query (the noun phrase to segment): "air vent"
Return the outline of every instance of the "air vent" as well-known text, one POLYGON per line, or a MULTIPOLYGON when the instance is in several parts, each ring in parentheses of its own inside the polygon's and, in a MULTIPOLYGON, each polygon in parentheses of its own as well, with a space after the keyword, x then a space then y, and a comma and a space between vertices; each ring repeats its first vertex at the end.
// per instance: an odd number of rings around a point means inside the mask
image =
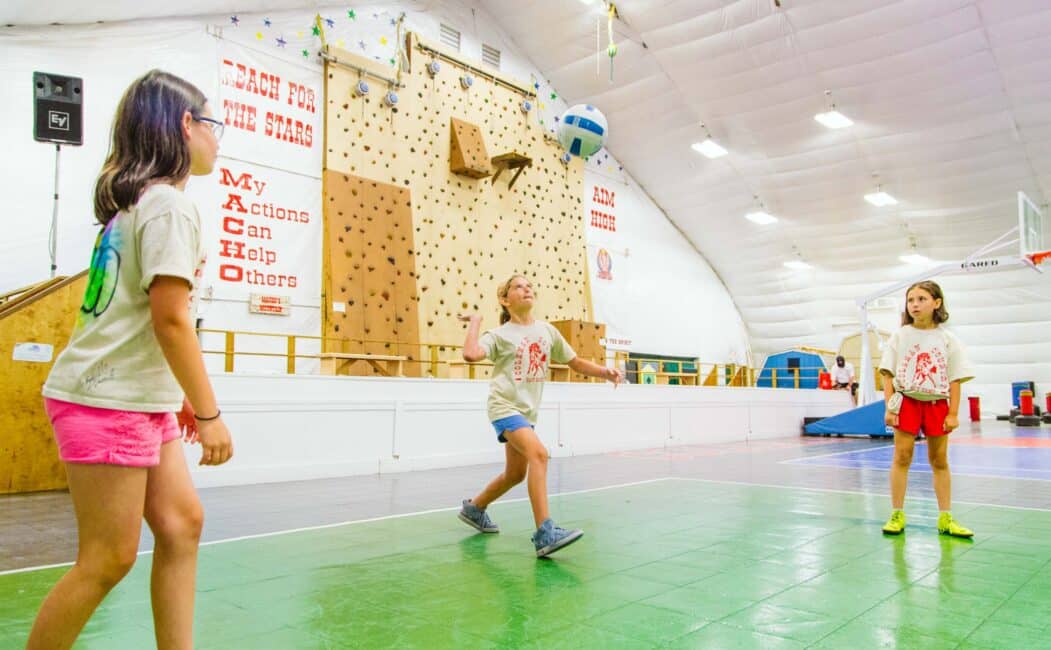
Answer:
POLYGON ((461 35, 459 31, 445 24, 440 24, 440 41, 442 45, 453 49, 456 51, 460 51, 461 35))
POLYGON ((500 68, 501 52, 497 49, 484 43, 482 46, 482 59, 483 63, 494 68, 498 69, 500 68))

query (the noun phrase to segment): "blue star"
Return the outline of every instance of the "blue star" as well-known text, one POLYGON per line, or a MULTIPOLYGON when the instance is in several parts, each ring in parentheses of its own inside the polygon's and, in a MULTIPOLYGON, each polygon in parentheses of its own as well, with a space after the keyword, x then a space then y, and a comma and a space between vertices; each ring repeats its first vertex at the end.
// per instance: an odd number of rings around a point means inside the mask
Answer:
POLYGON ((554 119, 556 123, 560 121, 560 117, 559 116, 555 116, 554 119))
POLYGON ((239 19, 237 15, 232 15, 234 16, 231 16, 230 20, 233 25, 238 26, 239 22, 239 19))
POLYGON ((287 42, 283 37, 276 38, 276 42, 278 46, 283 48, 286 46, 287 42))
POLYGON ((392 26, 392 27, 397 25, 397 23, 396 19, 392 18, 390 20, 390 26, 392 26))
POLYGON ((269 28, 272 24, 272 22, 269 18, 265 18, 264 21, 264 25, 269 28))
POLYGON ((361 40, 363 41, 359 41, 358 45, 362 50, 366 50, 367 49, 367 45, 365 41, 361 40))
POLYGON ((327 18, 325 20, 326 25, 330 28, 333 28, 335 23, 333 19, 327 18))

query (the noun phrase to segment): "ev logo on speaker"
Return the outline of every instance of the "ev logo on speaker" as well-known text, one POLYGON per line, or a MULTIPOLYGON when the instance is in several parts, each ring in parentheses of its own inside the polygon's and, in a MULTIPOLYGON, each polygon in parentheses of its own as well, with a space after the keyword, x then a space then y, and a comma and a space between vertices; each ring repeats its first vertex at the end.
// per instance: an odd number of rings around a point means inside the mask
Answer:
POLYGON ((69 113, 52 110, 48 112, 49 122, 49 127, 53 129, 68 131, 70 130, 70 117, 69 113))

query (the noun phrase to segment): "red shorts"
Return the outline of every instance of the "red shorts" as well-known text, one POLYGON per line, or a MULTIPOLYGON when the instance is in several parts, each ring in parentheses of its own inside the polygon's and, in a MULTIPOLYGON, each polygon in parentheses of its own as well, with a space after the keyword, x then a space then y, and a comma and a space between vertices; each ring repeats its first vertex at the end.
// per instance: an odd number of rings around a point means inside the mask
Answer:
POLYGON ((899 424, 897 428, 902 431, 917 436, 921 430, 926 437, 935 437, 949 434, 944 429, 944 424, 948 411, 948 400, 925 401, 903 396, 902 402, 899 413, 899 424))

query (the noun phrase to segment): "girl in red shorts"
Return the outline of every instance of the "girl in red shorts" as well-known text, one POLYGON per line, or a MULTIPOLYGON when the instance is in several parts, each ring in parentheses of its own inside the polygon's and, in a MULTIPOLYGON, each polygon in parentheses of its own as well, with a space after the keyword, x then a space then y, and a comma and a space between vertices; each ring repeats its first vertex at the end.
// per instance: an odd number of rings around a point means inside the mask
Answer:
POLYGON ((910 286, 906 295, 906 310, 903 314, 901 329, 892 336, 884 349, 879 369, 884 378, 883 385, 886 401, 885 423, 894 428, 894 457, 890 472, 892 514, 882 530, 887 534, 900 534, 905 529, 904 500, 916 438, 921 432, 927 437, 928 457, 933 473, 933 483, 940 511, 937 526, 939 533, 964 538, 973 537, 973 532, 955 521, 951 514, 951 481, 947 458, 948 434, 959 426, 957 417, 960 401, 960 384, 974 377, 963 347, 957 338, 940 325, 949 319, 941 287, 933 281, 923 281, 910 286))

